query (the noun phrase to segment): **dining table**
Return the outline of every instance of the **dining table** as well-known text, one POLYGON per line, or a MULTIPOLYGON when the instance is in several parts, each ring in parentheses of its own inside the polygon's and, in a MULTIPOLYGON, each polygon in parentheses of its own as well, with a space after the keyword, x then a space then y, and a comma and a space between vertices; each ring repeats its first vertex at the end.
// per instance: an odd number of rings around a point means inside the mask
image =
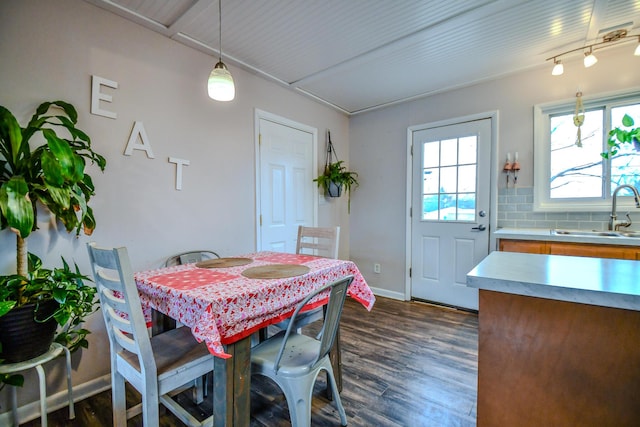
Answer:
MULTIPOLYGON (((375 297, 355 263, 351 261, 327 258, 309 255, 263 251, 138 272, 134 276, 147 321, 151 319, 151 310, 155 310, 190 328, 196 340, 205 342, 214 359, 213 409, 215 426, 249 426, 250 414, 251 336, 267 327, 290 317, 298 304, 307 295, 324 285, 350 275, 355 277, 348 290, 348 295, 370 311, 375 303, 375 297)), ((328 294, 322 293, 309 302, 303 310, 309 310, 328 303, 328 294)))

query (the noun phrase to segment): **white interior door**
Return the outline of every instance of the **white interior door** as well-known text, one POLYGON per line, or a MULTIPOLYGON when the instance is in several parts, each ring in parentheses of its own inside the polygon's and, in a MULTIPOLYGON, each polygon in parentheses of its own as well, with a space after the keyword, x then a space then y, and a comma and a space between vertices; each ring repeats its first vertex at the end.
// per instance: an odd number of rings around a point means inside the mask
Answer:
POLYGON ((259 133, 258 138, 258 186, 259 190, 258 211, 258 250, 272 250, 282 252, 295 252, 298 225, 315 225, 317 205, 316 188, 313 181, 316 162, 317 130, 301 125, 271 118, 259 117, 258 122, 259 133))
POLYGON ((466 274, 489 253, 490 208, 491 119, 482 119, 462 123, 414 130, 412 134, 413 152, 412 178, 411 297, 471 309, 478 309, 478 290, 466 286, 466 274))

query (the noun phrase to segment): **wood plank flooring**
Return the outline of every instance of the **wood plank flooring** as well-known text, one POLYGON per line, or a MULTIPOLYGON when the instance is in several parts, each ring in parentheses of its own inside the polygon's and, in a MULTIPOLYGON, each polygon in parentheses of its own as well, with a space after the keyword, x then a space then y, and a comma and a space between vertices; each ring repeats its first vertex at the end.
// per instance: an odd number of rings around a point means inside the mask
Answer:
MULTIPOLYGON (((367 312, 359 303, 347 299, 341 323, 343 376, 342 401, 351 427, 421 427, 434 426, 441 427, 476 426, 478 319, 476 314, 439 307, 417 302, 404 302, 378 297, 372 312, 367 312)), ((273 382, 263 377, 254 376, 252 380, 251 427, 271 427, 290 426, 289 414, 284 396, 273 382)), ((49 415, 49 426, 112 426, 110 390, 76 403, 76 420, 66 420, 68 413, 66 407, 49 415)), ((325 378, 321 373, 314 390, 312 426, 340 426, 339 416, 332 403, 325 396, 325 378)), ((203 418, 211 412, 211 401, 207 399, 199 406, 191 405, 190 411, 197 417, 203 418)), ((168 412, 161 419, 161 427, 182 426, 181 422, 168 412)), ((129 420, 129 426, 142 426, 141 416, 129 420)), ((28 427, 40 426, 39 418, 22 426, 28 427)), ((130 390, 129 401, 139 401, 135 391, 130 390)), ((312 325, 307 332, 312 333, 317 326, 312 325)), ((186 405, 191 402, 184 396, 186 405)))

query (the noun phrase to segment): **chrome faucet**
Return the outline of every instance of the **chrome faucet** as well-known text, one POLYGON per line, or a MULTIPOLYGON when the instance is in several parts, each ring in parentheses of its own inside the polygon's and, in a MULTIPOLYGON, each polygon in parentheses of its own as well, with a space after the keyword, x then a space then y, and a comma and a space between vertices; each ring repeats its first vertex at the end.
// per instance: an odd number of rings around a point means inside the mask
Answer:
POLYGON ((629 227, 632 223, 628 212, 626 215, 628 221, 617 221, 616 205, 617 203, 617 194, 621 189, 626 188, 632 191, 634 195, 635 203, 637 208, 640 208, 640 195, 637 189, 633 186, 626 184, 624 184, 617 187, 614 191, 612 195, 612 209, 609 222, 608 229, 611 230, 617 230, 621 227, 629 227))

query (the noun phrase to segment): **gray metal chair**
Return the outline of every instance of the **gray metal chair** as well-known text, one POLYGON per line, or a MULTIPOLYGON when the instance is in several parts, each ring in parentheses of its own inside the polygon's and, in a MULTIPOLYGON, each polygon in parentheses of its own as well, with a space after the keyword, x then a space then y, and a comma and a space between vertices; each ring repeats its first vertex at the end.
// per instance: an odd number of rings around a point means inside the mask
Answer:
POLYGON ((200 423, 168 394, 214 370, 214 360, 204 343, 198 343, 187 328, 178 328, 150 338, 146 326, 131 266, 126 248, 98 248, 95 243, 89 243, 87 247, 104 319, 110 343, 113 415, 115 427, 127 426, 127 419, 142 412, 144 427, 159 426, 159 403, 163 404, 183 422, 191 426, 211 426, 214 422, 212 416, 200 423), (142 396, 142 404, 126 409, 125 381, 129 382, 142 396))
POLYGON ((179 253, 168 258, 165 262, 165 267, 185 264, 199 262, 207 259, 220 258, 220 257, 216 252, 208 250, 193 250, 195 251, 190 251, 179 253))
POLYGON ((273 380, 284 392, 288 404, 292 427, 309 427, 311 420, 311 404, 314 385, 320 371, 325 370, 333 393, 333 399, 344 427, 347 423, 346 415, 341 401, 329 356, 329 352, 335 340, 348 288, 353 280, 353 276, 349 276, 324 286, 306 297, 296 308, 286 331, 281 331, 251 349, 251 366, 252 374, 263 375, 273 380), (315 296, 329 290, 330 294, 320 338, 316 339, 296 332, 294 326, 301 309, 315 296))

